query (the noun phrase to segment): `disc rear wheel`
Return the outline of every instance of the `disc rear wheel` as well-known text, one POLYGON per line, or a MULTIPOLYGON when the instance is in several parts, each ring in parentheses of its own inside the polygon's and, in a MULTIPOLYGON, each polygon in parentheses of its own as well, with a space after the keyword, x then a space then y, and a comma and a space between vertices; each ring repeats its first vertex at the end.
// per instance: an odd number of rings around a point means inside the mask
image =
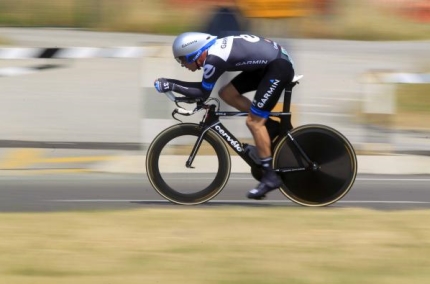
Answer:
POLYGON ((307 206, 325 206, 333 203, 339 200, 348 193, 354 183, 357 171, 357 160, 353 147, 345 137, 337 131, 329 127, 321 125, 306 125, 292 130, 291 135, 304 151, 311 161, 315 162, 316 167, 312 170, 312 165, 309 164, 288 136, 282 138, 279 143, 275 146, 274 155, 274 167, 278 169, 308 168, 303 170, 280 173, 280 176, 283 181, 281 192, 290 199, 299 204, 307 206))

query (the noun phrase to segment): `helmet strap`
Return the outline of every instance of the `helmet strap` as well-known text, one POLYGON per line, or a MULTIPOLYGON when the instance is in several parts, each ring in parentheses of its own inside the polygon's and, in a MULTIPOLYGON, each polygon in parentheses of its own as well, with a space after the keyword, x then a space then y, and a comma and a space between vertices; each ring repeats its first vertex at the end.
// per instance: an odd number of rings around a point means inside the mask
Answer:
POLYGON ((207 50, 203 51, 196 59, 195 62, 198 68, 198 70, 200 70, 202 66, 200 65, 199 65, 198 61, 201 56, 204 55, 206 56, 207 52, 207 50))

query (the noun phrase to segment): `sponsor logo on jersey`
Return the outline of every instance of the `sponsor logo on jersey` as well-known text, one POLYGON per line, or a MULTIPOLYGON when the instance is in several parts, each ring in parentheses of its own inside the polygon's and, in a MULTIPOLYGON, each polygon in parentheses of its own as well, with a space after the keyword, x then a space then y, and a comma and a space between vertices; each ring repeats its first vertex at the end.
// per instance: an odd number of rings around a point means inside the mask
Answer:
POLYGON ((215 72, 216 68, 212 65, 210 64, 206 64, 204 67, 203 77, 206 79, 210 78, 215 72))
POLYGON ((250 61, 245 61, 236 63, 236 66, 249 65, 256 65, 267 64, 268 62, 268 60, 248 60, 250 61))
POLYGON ((189 42, 182 45, 182 48, 184 48, 194 43, 197 43, 197 40, 196 40, 189 42))
POLYGON ((233 37, 227 37, 217 40, 217 44, 210 48, 208 54, 210 55, 214 55, 220 58, 224 61, 227 61, 229 57, 232 50, 233 44, 233 37))
POLYGON ((276 79, 272 79, 271 81, 270 79, 271 85, 268 91, 264 94, 262 99, 257 103, 257 105, 259 108, 263 108, 265 104, 273 94, 273 93, 279 84, 280 80, 276 79))

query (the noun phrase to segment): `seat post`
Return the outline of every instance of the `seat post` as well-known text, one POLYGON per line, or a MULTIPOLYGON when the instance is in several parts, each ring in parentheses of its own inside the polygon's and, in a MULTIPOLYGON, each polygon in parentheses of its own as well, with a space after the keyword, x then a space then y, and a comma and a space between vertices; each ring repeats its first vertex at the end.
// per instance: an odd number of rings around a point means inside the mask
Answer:
MULTIPOLYGON (((290 112, 292 90, 296 83, 292 83, 288 85, 287 85, 284 90, 283 113, 284 112, 290 112)), ((281 129, 287 129, 288 131, 292 129, 293 127, 291 123, 291 115, 287 115, 289 116, 281 116, 281 129)))

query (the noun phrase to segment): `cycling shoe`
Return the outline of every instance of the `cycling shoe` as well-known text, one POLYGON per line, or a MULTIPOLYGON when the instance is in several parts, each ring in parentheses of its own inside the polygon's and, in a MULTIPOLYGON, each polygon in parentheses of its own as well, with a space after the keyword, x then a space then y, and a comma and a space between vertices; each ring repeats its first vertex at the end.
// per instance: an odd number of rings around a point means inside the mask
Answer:
POLYGON ((258 200, 263 199, 265 198, 267 193, 276 189, 280 187, 282 183, 279 177, 273 172, 274 173, 267 174, 263 177, 261 181, 257 187, 249 191, 247 197, 250 199, 254 199, 258 200))

